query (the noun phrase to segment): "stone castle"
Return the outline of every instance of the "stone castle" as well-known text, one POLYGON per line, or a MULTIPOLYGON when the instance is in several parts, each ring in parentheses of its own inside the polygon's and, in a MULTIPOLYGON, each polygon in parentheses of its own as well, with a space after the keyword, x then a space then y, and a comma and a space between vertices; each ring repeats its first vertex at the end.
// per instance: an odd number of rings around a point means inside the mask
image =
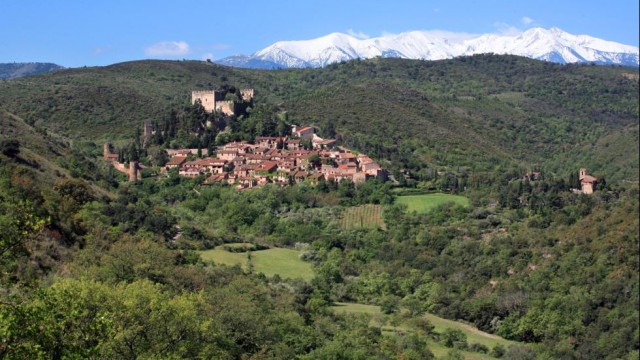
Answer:
MULTIPOLYGON (((194 104, 199 100, 207 112, 219 111, 228 116, 236 114, 236 102, 232 100, 224 100, 227 92, 219 90, 204 90, 202 91, 192 91, 192 96, 191 103, 194 104)), ((236 91, 236 95, 244 102, 249 102, 254 96, 254 89, 240 89, 236 91)))

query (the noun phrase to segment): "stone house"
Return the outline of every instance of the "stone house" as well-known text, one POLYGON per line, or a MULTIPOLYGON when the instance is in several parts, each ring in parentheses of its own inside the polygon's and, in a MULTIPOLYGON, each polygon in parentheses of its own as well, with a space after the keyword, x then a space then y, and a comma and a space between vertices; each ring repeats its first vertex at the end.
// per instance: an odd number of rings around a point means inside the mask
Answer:
POLYGON ((292 130, 292 136, 297 137, 303 140, 310 139, 312 139, 314 134, 314 129, 311 127, 307 127, 299 128, 295 125, 292 130))
POLYGON ((187 157, 185 156, 176 155, 171 158, 164 166, 168 169, 178 168, 182 166, 186 161, 187 157))

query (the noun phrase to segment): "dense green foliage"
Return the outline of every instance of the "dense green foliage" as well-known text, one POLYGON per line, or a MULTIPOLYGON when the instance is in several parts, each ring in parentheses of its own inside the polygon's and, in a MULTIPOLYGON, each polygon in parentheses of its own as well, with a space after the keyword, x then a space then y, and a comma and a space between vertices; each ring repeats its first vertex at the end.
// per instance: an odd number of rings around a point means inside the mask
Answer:
POLYGON ((198 62, 132 62, 103 68, 75 69, 0 84, 0 356, 11 358, 182 358, 421 359, 433 357, 428 344, 436 342, 453 359, 469 352, 504 358, 637 358, 639 347, 639 269, 638 112, 637 73, 629 69, 549 64, 516 57, 477 56, 440 62, 377 59, 333 65, 323 69, 265 71, 234 69, 198 62), (394 191, 390 182, 300 184, 286 187, 266 186, 242 193, 223 185, 205 186, 202 178, 184 179, 173 173, 128 183, 101 159, 101 141, 120 137, 121 148, 152 166, 160 165, 162 148, 192 145, 210 149, 221 134, 234 141, 286 130, 286 123, 312 123, 327 134, 390 165, 403 189, 394 191), (202 260, 198 251, 240 242, 260 248, 300 250, 299 260, 314 268, 310 281, 257 272, 255 251, 233 254, 253 259, 244 268, 202 260), (189 90, 218 87, 220 83, 256 88, 258 97, 240 118, 209 115, 187 101, 189 90), (487 347, 454 330, 438 329, 424 320, 427 313, 470 323, 480 329, 527 345, 487 347), (364 318, 333 313, 333 302, 376 304, 390 321, 412 323, 407 329, 387 331, 364 318), (396 202, 400 194, 422 194, 435 191, 461 195, 470 200, 466 207, 448 201, 423 212, 412 212, 396 202), (573 193, 578 165, 588 167, 600 180, 592 196, 573 193), (135 133, 146 120, 168 131, 168 138, 151 138, 146 150, 135 133), (344 219, 358 209, 382 210, 382 215, 364 226, 345 226, 344 219), (521 176, 528 170, 541 171, 541 178, 531 181, 521 176))

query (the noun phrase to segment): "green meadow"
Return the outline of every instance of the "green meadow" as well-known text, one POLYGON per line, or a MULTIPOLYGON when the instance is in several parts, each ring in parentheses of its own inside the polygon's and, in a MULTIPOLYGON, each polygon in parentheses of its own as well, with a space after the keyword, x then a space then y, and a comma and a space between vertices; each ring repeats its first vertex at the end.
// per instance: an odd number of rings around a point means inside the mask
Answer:
POLYGON ((446 203, 451 202, 465 207, 470 205, 469 199, 463 196, 437 193, 435 194, 411 195, 406 195, 398 196, 395 203, 406 205, 409 212, 414 211, 420 213, 426 213, 436 207, 446 203))
MULTIPOLYGON (((263 273, 268 276, 278 275, 284 278, 300 278, 306 280, 312 279, 314 275, 313 269, 310 263, 302 261, 299 257, 300 251, 291 249, 281 248, 271 248, 269 249, 250 252, 251 256, 251 262, 253 266, 253 272, 258 273, 263 273)), ((225 250, 222 245, 210 250, 201 251, 200 253, 202 260, 210 260, 217 264, 230 265, 228 266, 240 265, 244 270, 248 270, 248 252, 240 252, 236 253, 225 250)))

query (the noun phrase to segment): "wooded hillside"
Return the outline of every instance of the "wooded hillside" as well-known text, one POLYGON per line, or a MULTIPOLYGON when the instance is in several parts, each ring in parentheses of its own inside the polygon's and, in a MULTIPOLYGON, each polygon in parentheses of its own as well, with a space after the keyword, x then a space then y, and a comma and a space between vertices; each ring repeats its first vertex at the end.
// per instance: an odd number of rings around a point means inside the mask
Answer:
POLYGON ((640 347, 639 326, 638 70, 593 66, 562 66, 517 57, 484 55, 437 62, 379 59, 332 65, 322 69, 263 71, 228 68, 204 62, 140 61, 97 68, 73 69, 0 83, 0 358, 172 358, 429 359, 433 357, 487 359, 637 359, 640 347), (271 184, 244 192, 223 184, 205 185, 203 176, 188 179, 173 172, 160 174, 158 163, 168 160, 164 149, 193 142, 213 150, 218 143, 281 131, 292 123, 316 126, 322 136, 338 138, 343 144, 372 156, 395 175, 397 183, 380 181, 303 183, 282 187, 271 184), (240 117, 220 118, 190 104, 190 91, 221 86, 256 89, 255 103, 240 117), (130 183, 102 158, 102 142, 116 141, 123 157, 145 164, 144 179, 130 183), (598 179, 593 195, 576 193, 578 168, 586 167, 598 179), (145 150, 136 134, 145 121, 162 123, 167 133, 156 133, 145 150), (461 328, 504 336, 489 347, 467 336, 461 328), (350 309, 376 308, 375 318, 336 311, 336 304, 347 304, 350 309), (432 322, 434 315, 462 322, 453 329, 432 322), (263 263, 281 252, 288 256, 276 266, 263 263), (436 197, 456 200, 430 205, 436 197), (214 124, 198 134, 208 119, 214 124))
POLYGON ((162 121, 175 109, 189 103, 191 90, 216 88, 225 84, 256 89, 258 104, 284 104, 290 122, 316 125, 326 137, 337 136, 346 144, 396 166, 412 170, 417 177, 438 167, 492 169, 499 164, 527 169, 544 166, 545 170, 564 176, 574 170, 566 167, 576 163, 591 170, 595 175, 618 181, 638 179, 638 73, 634 69, 580 65, 559 65, 511 56, 481 55, 435 62, 394 59, 376 59, 331 65, 326 68, 268 71, 231 68, 203 62, 140 61, 95 68, 70 69, 47 75, 0 83, 0 105, 38 127, 45 127, 73 138, 99 140, 116 137, 131 136, 144 121, 162 121))

